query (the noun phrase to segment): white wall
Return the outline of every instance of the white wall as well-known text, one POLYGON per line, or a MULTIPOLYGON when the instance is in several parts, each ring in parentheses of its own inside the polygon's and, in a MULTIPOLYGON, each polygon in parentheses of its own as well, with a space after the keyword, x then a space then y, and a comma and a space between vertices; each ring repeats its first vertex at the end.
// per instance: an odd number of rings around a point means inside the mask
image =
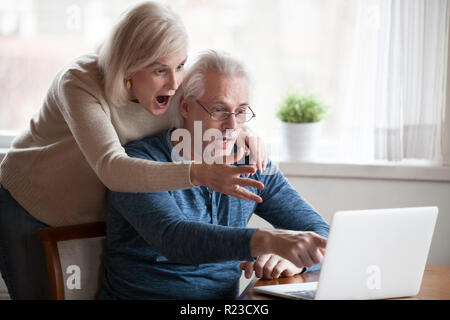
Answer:
MULTIPOLYGON (((379 179, 311 176, 294 173, 295 169, 284 167, 288 170, 283 170, 283 164, 280 164, 280 168, 293 186, 325 219, 329 224, 335 211, 341 210, 387 208, 421 206, 436 206, 440 209, 427 264, 450 265, 450 181, 414 181, 406 179, 379 179)), ((250 226, 269 226, 266 222, 255 215, 250 221, 250 226)), ((390 169, 395 171, 395 167, 390 169)), ((300 169, 296 171, 306 171, 300 169)))

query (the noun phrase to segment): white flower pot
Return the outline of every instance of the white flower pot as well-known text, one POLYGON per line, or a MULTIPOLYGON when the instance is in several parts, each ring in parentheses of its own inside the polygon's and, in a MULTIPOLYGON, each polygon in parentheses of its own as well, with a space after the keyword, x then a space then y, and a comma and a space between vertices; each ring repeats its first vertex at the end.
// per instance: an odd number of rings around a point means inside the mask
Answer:
POLYGON ((282 122, 282 134, 283 138, 282 155, 283 160, 288 161, 307 161, 313 159, 315 155, 317 146, 321 131, 322 121, 311 123, 292 123, 282 122))

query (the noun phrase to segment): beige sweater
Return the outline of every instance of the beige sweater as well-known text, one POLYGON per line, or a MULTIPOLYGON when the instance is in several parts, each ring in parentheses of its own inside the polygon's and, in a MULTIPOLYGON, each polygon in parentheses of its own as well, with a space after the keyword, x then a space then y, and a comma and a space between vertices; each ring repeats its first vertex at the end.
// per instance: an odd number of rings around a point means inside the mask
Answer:
POLYGON ((192 187, 190 180, 190 163, 163 163, 131 158, 127 156, 122 146, 131 141, 155 134, 171 126, 173 117, 179 116, 178 110, 169 110, 163 116, 154 117, 137 103, 133 103, 120 107, 110 105, 104 95, 101 73, 97 67, 97 55, 87 55, 81 57, 58 74, 52 84, 40 110, 29 123, 29 127, 13 141, 12 147, 1 164, 0 175, 0 182, 25 209, 36 218, 52 226, 59 226, 105 220, 106 210, 105 202, 106 189, 122 192, 150 192, 179 189, 192 187))

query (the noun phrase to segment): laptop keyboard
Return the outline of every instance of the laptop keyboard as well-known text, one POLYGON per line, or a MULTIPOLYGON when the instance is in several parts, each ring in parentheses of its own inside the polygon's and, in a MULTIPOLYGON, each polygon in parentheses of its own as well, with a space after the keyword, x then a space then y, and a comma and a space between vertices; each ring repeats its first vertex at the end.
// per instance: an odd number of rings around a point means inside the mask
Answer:
POLYGON ((285 292, 288 294, 303 298, 310 299, 314 299, 314 298, 316 291, 317 290, 299 290, 301 291, 297 291, 285 292))

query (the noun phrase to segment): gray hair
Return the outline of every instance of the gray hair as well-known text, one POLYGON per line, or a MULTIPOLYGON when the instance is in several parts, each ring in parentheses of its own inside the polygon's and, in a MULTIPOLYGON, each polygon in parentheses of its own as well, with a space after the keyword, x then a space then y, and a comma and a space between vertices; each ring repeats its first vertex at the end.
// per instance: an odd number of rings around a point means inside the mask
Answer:
POLYGON ((145 68, 160 58, 176 52, 187 47, 188 37, 184 26, 179 16, 168 7, 152 2, 145 2, 134 6, 124 13, 107 40, 100 48, 98 54, 98 63, 103 73, 105 95, 114 105, 121 106, 127 102, 128 94, 125 83, 134 73, 145 68))
MULTIPOLYGON (((249 73, 242 62, 233 57, 228 53, 223 51, 207 50, 199 54, 192 65, 188 67, 183 81, 172 100, 170 109, 172 122, 172 126, 177 127, 181 127, 184 120, 179 112, 179 102, 181 96, 187 97, 192 96, 196 98, 203 96, 205 84, 204 82, 205 74, 211 72, 217 72, 223 75, 243 77, 247 80, 250 89, 251 87, 251 81, 249 73)), ((249 90, 251 99, 251 91, 253 90, 249 90)))
POLYGON ((208 50, 200 53, 196 60, 188 70, 184 78, 180 91, 184 97, 191 96, 198 98, 204 94, 204 77, 207 72, 217 72, 223 75, 230 76, 237 76, 244 77, 250 85, 250 77, 248 72, 242 62, 233 57, 229 54, 222 51, 208 50))

